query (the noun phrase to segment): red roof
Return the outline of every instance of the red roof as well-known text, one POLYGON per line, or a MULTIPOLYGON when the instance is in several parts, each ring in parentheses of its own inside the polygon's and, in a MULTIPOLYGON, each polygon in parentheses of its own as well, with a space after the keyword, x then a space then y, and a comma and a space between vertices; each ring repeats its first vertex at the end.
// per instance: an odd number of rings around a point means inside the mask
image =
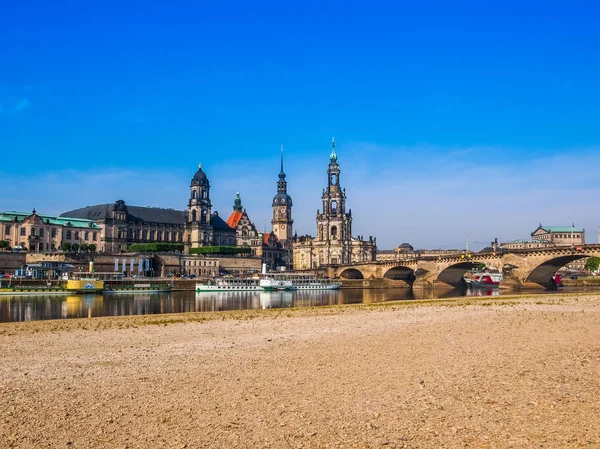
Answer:
POLYGON ((234 210, 230 216, 227 221, 227 225, 234 229, 236 228, 239 222, 243 215, 243 212, 235 210, 234 210))
POLYGON ((273 234, 274 237, 276 242, 279 242, 279 240, 275 233, 270 232, 272 233, 268 233, 263 234, 263 242, 264 244, 268 244, 269 242, 270 235, 273 234))

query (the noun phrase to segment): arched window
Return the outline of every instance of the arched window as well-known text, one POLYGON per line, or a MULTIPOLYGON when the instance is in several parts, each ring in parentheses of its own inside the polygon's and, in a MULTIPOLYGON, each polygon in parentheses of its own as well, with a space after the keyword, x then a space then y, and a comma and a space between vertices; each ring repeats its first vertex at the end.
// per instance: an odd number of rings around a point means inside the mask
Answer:
POLYGON ((202 192, 202 199, 207 199, 207 192, 208 191, 204 190, 202 192))
POLYGON ((196 199, 197 197, 197 193, 194 189, 192 192, 192 199, 196 199))
POLYGON ((197 220, 197 214, 196 210, 193 210, 192 213, 192 221, 194 224, 197 220))
POLYGON ((207 211, 203 209, 201 212, 201 222, 203 223, 207 223, 207 211))
POLYGON ((332 201, 331 204, 331 214, 334 215, 337 213, 337 203, 336 201, 332 201))
POLYGON ((337 176, 336 174, 332 174, 331 177, 331 183, 332 185, 336 185, 337 183, 337 176))
POLYGON ((337 238, 337 228, 336 226, 332 226, 331 229, 331 238, 332 240, 336 240, 337 238))

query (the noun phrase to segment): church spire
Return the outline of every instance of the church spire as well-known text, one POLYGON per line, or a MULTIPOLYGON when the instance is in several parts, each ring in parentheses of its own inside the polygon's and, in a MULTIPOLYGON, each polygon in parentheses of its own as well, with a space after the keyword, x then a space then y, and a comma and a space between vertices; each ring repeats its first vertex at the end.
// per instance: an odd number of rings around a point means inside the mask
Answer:
POLYGON ((337 160, 337 156, 335 152, 335 144, 334 137, 332 137, 332 151, 330 157, 330 159, 333 163, 334 162, 337 160))
POLYGON ((282 174, 285 178, 284 168, 283 159, 283 145, 281 145, 280 152, 280 156, 281 162, 280 160, 281 165, 280 172, 280 178, 282 174))

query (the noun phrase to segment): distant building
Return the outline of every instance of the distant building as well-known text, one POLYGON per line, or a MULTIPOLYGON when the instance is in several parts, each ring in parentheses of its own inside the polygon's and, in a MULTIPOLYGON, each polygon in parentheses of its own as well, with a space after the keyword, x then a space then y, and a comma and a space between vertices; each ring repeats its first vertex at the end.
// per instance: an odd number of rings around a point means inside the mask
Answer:
POLYGON ((551 247, 555 245, 549 242, 550 241, 533 239, 532 240, 522 239, 517 240, 506 242, 501 244, 501 248, 504 249, 514 250, 515 249, 523 249, 538 248, 551 247))
POLYGON ((360 237, 352 237, 352 217, 351 210, 346 211, 346 194, 340 183, 340 168, 335 151, 334 141, 332 141, 332 150, 328 167, 328 183, 322 194, 323 212, 317 211, 317 237, 306 236, 300 237, 295 236, 293 240, 293 269, 310 269, 331 264, 343 264, 374 261, 376 257, 376 240, 371 236, 367 242, 360 237))
POLYGON ((6 241, 11 248, 22 249, 32 252, 36 252, 60 250, 64 243, 68 243, 72 245, 93 244, 98 246, 101 242, 101 234, 102 230, 97 221, 69 216, 62 216, 58 217, 37 213, 35 209, 30 213, 9 211, 0 213, 0 240, 6 241))
POLYGON ((562 246, 575 245, 577 246, 585 244, 585 229, 581 228, 576 228, 574 225, 570 226, 543 226, 540 224, 536 230, 531 233, 532 239, 546 241, 557 246, 562 246))
POLYGON ((123 200, 119 200, 112 204, 103 204, 81 208, 63 213, 61 217, 74 217, 84 220, 93 220, 100 226, 101 230, 98 251, 112 253, 127 249, 128 245, 135 243, 151 243, 155 242, 182 243, 184 238, 185 228, 185 211, 150 207, 128 206, 123 200))

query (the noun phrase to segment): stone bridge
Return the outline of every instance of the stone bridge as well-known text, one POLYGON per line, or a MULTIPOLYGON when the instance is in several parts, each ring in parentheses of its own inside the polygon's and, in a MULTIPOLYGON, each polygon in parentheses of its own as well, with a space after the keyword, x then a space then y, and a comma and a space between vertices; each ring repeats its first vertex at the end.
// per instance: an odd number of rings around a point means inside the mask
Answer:
POLYGON ((483 263, 490 269, 497 270, 504 274, 500 286, 515 288, 540 286, 547 288, 553 288, 553 276, 559 269, 575 260, 592 256, 600 257, 600 244, 580 246, 575 248, 569 247, 541 248, 504 251, 497 253, 478 253, 437 257, 433 256, 425 256, 395 261, 373 262, 331 266, 327 267, 327 276, 345 279, 361 279, 384 278, 404 281, 412 287, 424 287, 447 286, 459 287, 464 284, 463 275, 471 269, 483 263))

